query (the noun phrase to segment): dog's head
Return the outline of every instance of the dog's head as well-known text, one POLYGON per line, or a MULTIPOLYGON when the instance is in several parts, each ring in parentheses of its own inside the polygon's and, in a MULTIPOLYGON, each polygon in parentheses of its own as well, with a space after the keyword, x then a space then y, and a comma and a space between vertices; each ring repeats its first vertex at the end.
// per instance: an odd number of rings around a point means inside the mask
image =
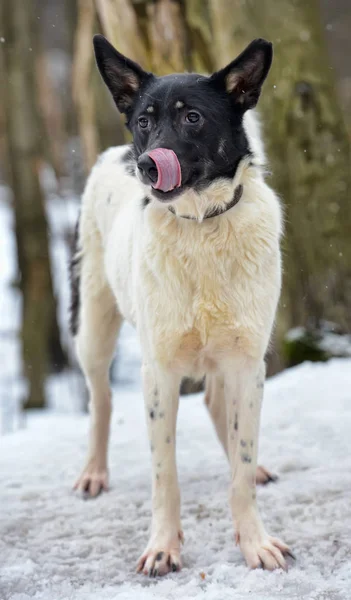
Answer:
POLYGON ((119 53, 102 35, 96 35, 93 40, 98 68, 113 97, 119 111, 126 115, 127 127, 132 131, 138 175, 142 182, 148 186, 153 196, 163 202, 172 201, 184 191, 191 189, 200 192, 218 178, 233 178, 240 160, 251 153, 243 125, 243 114, 257 104, 263 83, 272 63, 272 44, 262 39, 254 40, 238 57, 223 69, 209 76, 194 74, 176 74, 159 77, 145 71, 137 64, 119 53))

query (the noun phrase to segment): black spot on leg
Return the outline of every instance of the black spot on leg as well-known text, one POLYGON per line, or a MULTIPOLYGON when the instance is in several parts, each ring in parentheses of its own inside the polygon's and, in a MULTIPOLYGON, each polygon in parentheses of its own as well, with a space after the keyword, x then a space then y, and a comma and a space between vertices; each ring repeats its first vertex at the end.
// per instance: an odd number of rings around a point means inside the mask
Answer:
POLYGON ((238 414, 236 413, 235 412, 234 428, 235 431, 239 430, 238 429, 238 414))
POLYGON ((256 385, 257 389, 263 389, 264 387, 264 378, 263 380, 261 376, 258 376, 256 379, 256 385))
POLYGON ((156 415, 154 410, 150 410, 149 413, 150 418, 153 420, 155 419, 156 415))
POLYGON ((240 443, 241 447, 245 447, 247 446, 247 442, 242 439, 241 438, 240 443))
POLYGON ((251 440, 250 443, 250 447, 253 448, 253 440, 251 440))
POLYGON ((107 204, 110 204, 111 203, 112 193, 110 193, 109 195, 108 193, 107 200, 107 204))
POLYGON ((252 460, 251 456, 247 453, 241 453, 241 461, 244 463, 248 463, 249 465, 252 461, 252 460))
POLYGON ((164 552, 160 551, 162 552, 159 552, 156 556, 156 561, 161 561, 164 555, 164 552))
POLYGON ((154 446, 151 442, 150 447, 151 453, 155 452, 154 451, 154 446))
POLYGON ((156 474, 156 480, 158 481, 160 476, 158 475, 160 474, 156 474))
POLYGON ((158 390, 156 386, 154 389, 153 395, 154 397, 154 401, 153 405, 156 409, 159 405, 158 394, 158 390))
POLYGON ((167 444, 170 444, 171 442, 171 437, 169 436, 167 436, 166 441, 167 444))

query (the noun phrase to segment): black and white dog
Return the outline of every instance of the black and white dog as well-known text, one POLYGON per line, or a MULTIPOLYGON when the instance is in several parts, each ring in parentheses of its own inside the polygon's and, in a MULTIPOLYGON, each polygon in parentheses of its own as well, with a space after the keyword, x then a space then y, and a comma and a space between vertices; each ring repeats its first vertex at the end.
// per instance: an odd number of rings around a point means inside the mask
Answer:
POLYGON ((175 457, 177 414, 181 377, 206 377, 206 403, 231 465, 230 504, 238 543, 249 567, 285 568, 289 547, 266 532, 256 503, 256 479, 265 482, 270 474, 257 466, 259 423, 265 375, 264 358, 272 330, 281 284, 281 260, 279 244, 282 228, 281 209, 275 193, 265 184, 263 147, 252 109, 256 104, 272 61, 272 45, 263 39, 254 40, 230 65, 208 77, 197 74, 175 74, 158 78, 116 51, 103 36, 93 38, 98 68, 119 110, 126 115, 127 125, 133 136, 133 145, 108 149, 100 158, 88 180, 82 204, 72 276, 73 299, 72 328, 75 335, 77 352, 90 392, 92 427, 88 461, 75 487, 93 497, 108 486, 107 455, 111 400, 108 371, 123 318, 136 326, 143 354, 142 378, 152 458, 152 523, 150 540, 138 563, 138 570, 150 575, 161 575, 181 568, 180 547, 183 536, 180 519, 180 498, 175 457))

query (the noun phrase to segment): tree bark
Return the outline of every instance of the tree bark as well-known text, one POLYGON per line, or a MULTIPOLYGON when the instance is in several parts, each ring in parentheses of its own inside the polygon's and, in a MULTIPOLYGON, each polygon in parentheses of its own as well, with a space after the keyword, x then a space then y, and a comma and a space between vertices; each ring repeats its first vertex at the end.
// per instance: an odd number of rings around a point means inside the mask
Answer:
POLYGON ((87 172, 89 172, 96 160, 99 147, 98 142, 98 136, 96 126, 96 113, 95 98, 91 88, 92 77, 93 57, 92 39, 94 30, 95 18, 95 9, 93 0, 78 0, 78 20, 74 48, 74 57, 72 77, 73 97, 77 111, 79 132, 82 142, 84 161, 87 172))
POLYGON ((58 329, 56 317, 56 305, 52 284, 44 197, 40 184, 40 175, 43 153, 42 133, 44 129, 37 104, 36 72, 37 46, 37 33, 35 16, 29 3, 24 3, 20 0, 12 0, 10 4, 5 0, 0 0, 0 15, 3 26, 5 42, 1 45, 4 80, 1 85, 6 125, 6 143, 11 184, 14 198, 18 260, 23 301, 22 322, 22 354, 23 366, 29 386, 26 408, 42 408, 45 404, 45 379, 48 372, 50 352, 54 352, 53 343, 55 337, 56 360, 65 357, 58 338, 58 329))
POLYGON ((148 26, 148 31, 151 50, 151 57, 152 69, 159 75, 163 75, 175 72, 191 71, 191 56, 188 49, 186 26, 180 3, 169 0, 157 0, 159 1, 147 4, 148 26))
POLYGON ((134 60, 145 65, 146 52, 141 29, 138 22, 137 15, 130 0, 95 0, 96 7, 99 14, 100 20, 104 34, 108 38, 111 43, 117 47, 121 53, 134 60))

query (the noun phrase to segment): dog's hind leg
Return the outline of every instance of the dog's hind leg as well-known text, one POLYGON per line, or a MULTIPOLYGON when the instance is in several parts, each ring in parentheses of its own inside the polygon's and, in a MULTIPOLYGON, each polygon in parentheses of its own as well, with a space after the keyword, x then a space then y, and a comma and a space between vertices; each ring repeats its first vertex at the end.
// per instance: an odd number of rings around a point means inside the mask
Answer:
POLYGON ((79 313, 75 319, 75 340, 78 359, 84 374, 89 392, 89 407, 91 415, 91 425, 88 458, 84 468, 74 487, 88 497, 96 497, 102 489, 108 489, 107 451, 111 409, 111 392, 109 382, 109 368, 113 355, 117 336, 122 320, 118 312, 114 297, 104 274, 103 254, 99 232, 94 229, 92 221, 87 219, 81 226, 81 232, 75 268, 72 274, 72 287, 74 292, 79 293, 79 301, 71 303, 79 313))
MULTIPOLYGON (((228 446, 227 423, 227 418, 224 391, 224 378, 221 374, 211 373, 206 376, 206 382, 205 403, 209 412, 219 440, 220 441, 228 458, 228 446)), ((265 468, 265 467, 258 465, 256 473, 256 483, 264 485, 277 480, 277 476, 271 473, 265 468)))

